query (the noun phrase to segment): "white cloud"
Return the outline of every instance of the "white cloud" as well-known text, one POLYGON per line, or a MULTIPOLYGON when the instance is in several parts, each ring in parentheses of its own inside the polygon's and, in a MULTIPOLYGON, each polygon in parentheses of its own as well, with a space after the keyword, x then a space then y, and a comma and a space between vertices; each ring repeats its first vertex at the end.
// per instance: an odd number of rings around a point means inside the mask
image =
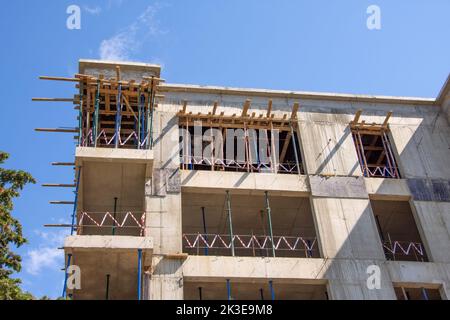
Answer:
POLYGON ((105 60, 131 60, 132 55, 137 52, 142 45, 151 37, 167 33, 159 28, 159 23, 155 17, 161 6, 158 4, 148 6, 140 16, 131 24, 113 36, 102 41, 99 48, 100 59, 105 60))
POLYGON ((63 250, 58 249, 58 247, 62 246, 64 239, 69 234, 69 230, 62 230, 58 232, 43 232, 39 230, 35 230, 35 232, 42 240, 42 242, 38 248, 28 250, 24 260, 24 268, 26 272, 33 275, 37 275, 45 269, 58 270, 61 266, 63 264, 64 256, 63 250))
POLYGON ((28 251, 27 255, 27 259, 25 262, 25 270, 29 273, 33 275, 38 275, 42 270, 48 268, 57 270, 63 258, 63 251, 56 248, 44 247, 45 248, 40 248, 33 250, 28 251))
POLYGON ((102 9, 102 8, 98 6, 92 7, 86 5, 82 7, 84 8, 83 9, 88 13, 92 15, 97 15, 101 13, 102 9))

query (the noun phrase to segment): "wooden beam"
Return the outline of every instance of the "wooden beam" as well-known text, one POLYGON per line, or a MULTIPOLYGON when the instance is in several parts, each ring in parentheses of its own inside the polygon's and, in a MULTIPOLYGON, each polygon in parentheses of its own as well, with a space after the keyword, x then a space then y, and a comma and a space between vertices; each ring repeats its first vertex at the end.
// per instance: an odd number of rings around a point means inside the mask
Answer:
POLYGON ((243 109, 241 116, 242 117, 247 117, 247 114, 251 104, 251 100, 249 99, 247 99, 244 104, 243 109))
POLYGON ((386 152, 387 151, 383 150, 380 155, 376 163, 376 166, 379 166, 384 158, 386 154, 386 152))
POLYGON ((212 114, 213 115, 215 115, 217 111, 218 103, 216 100, 214 103, 212 114))
POLYGON ((387 127, 388 123, 389 120, 393 113, 392 111, 389 111, 387 114, 385 119, 382 125, 383 127, 387 127))
POLYGON ((61 81, 74 82, 78 82, 82 80, 78 78, 76 78, 60 77, 44 76, 40 76, 39 79, 42 80, 50 80, 61 81))
POLYGON ((54 187, 71 188, 76 187, 76 185, 74 184, 42 184, 43 187, 54 187))
POLYGON ((75 129, 71 129, 53 128, 36 128, 35 131, 40 132, 52 132, 69 133, 77 133, 78 131, 78 130, 74 128, 75 129))
POLYGON ((67 162, 53 162, 52 165, 55 166, 75 166, 75 163, 67 162))
POLYGON ((75 203, 72 201, 51 201, 48 203, 52 204, 59 205, 72 205, 75 203))
POLYGON ((271 98, 268 103, 268 107, 266 116, 268 119, 271 115, 272 109, 272 105, 273 103, 271 98))
POLYGON ((291 119, 297 119, 297 113, 299 109, 299 103, 294 103, 291 116, 291 119))
POLYGON ((185 99, 183 102, 183 108, 181 112, 183 114, 185 114, 187 109, 187 102, 185 99))
POLYGON ((139 121, 137 116, 136 115, 129 102, 126 96, 124 95, 122 95, 122 97, 124 101, 126 106, 130 111, 136 120, 137 121, 139 121))
POLYGON ((116 77, 117 81, 120 81, 121 79, 121 73, 120 66, 116 66, 116 77))
POLYGON ((352 124, 357 124, 359 121, 361 115, 363 111, 362 109, 358 109, 356 113, 353 122, 352 120, 352 124))
POLYGON ((285 156, 287 152, 288 148, 292 135, 291 131, 288 131, 287 136, 286 134, 286 139, 283 146, 282 151, 280 155, 280 163, 283 163, 285 156))
POLYGON ((76 101, 72 98, 32 98, 32 101, 35 102, 74 102, 76 101))

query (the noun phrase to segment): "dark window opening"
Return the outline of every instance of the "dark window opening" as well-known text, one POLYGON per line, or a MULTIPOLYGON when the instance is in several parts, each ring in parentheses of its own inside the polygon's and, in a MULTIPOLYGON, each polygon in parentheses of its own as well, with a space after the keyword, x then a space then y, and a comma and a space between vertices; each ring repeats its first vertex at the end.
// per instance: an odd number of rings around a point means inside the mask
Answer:
POLYGON ((353 139, 355 144, 359 162, 364 176, 369 177, 397 178, 401 178, 398 167, 388 136, 384 130, 375 130, 371 131, 367 130, 361 131, 357 129, 352 130, 353 139))
POLYGON ((442 300, 441 293, 440 295, 439 289, 421 288, 408 287, 398 286, 394 286, 395 293, 398 300, 442 300))
POLYGON ((424 262, 429 261, 414 218, 409 202, 405 201, 389 201, 371 200, 372 209, 374 214, 386 259, 390 260, 409 261, 417 261, 424 262))

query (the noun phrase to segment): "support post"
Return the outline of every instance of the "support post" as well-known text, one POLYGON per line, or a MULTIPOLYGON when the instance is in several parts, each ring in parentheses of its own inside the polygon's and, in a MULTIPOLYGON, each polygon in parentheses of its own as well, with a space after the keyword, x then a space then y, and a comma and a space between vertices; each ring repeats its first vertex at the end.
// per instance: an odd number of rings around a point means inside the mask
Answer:
POLYGON ((154 102, 155 97, 154 88, 155 84, 154 83, 154 77, 152 77, 150 84, 150 88, 148 96, 147 120, 147 125, 148 129, 147 136, 148 137, 147 144, 147 149, 153 149, 153 132, 154 102))
MULTIPOLYGON (((205 207, 202 207, 202 215, 203 225, 204 237, 206 243, 208 239, 207 234, 206 220, 205 211, 205 207)), ((206 256, 208 256, 208 245, 206 245, 204 251, 206 256)))
POLYGON ((109 300, 109 288, 110 280, 110 276, 108 273, 106 276, 106 289, 105 300, 109 300))
POLYGON ((265 191, 266 208, 268 219, 269 232, 272 246, 272 253, 274 258, 276 256, 275 252, 275 248, 274 241, 272 223, 271 214, 271 210, 269 202, 268 191, 265 191))
MULTIPOLYGON (((80 99, 79 116, 79 129, 78 146, 80 146, 84 144, 83 141, 83 129, 82 131, 83 125, 83 101, 84 89, 82 81, 80 84, 80 99)), ((88 139, 88 138, 86 135, 86 139, 88 139)))
POLYGON ((300 166, 299 156, 298 155, 297 148, 297 144, 295 135, 294 130, 292 124, 290 124, 291 133, 291 137, 293 145, 295 157, 298 173, 300 175, 302 174, 300 166))
POLYGON ((230 197, 229 190, 226 191, 227 207, 228 214, 229 226, 230 244, 232 256, 234 257, 235 256, 234 239, 232 221, 232 214, 230 197))
POLYGON ((142 289, 141 285, 142 287, 142 249, 138 249, 138 286, 137 290, 139 291, 137 293, 138 299, 139 302, 141 299, 142 289))
POLYGON ((227 286, 227 298, 229 302, 231 299, 231 288, 230 279, 228 279, 226 280, 227 286))
POLYGON ((81 172, 82 168, 80 165, 78 168, 78 172, 76 184, 75 195, 74 205, 72 215, 71 231, 71 235, 73 235, 75 228, 75 222, 77 209, 78 195, 80 182, 81 176, 81 172))
POLYGON ((123 85, 119 84, 118 91, 118 95, 116 104, 117 112, 116 110, 115 130, 115 135, 114 139, 115 143, 115 148, 119 148, 120 134, 121 121, 122 101, 122 86, 123 85))
POLYGON ((97 80, 97 86, 95 100, 94 118, 93 121, 93 131, 94 147, 97 147, 98 129, 99 115, 100 95, 100 82, 101 81, 97 80))
POLYGON ((137 148, 140 149, 141 147, 141 136, 142 128, 141 123, 142 113, 142 109, 141 92, 139 87, 138 92, 137 100, 138 106, 138 111, 137 130, 137 148))
POLYGON ((202 287, 200 287, 198 288, 199 292, 199 299, 200 301, 203 300, 202 295, 202 287))
POLYGON ((65 274, 63 290, 62 297, 65 298, 67 297, 67 285, 68 275, 67 270, 69 267, 71 263, 71 260, 72 254, 68 254, 68 258, 67 263, 65 270, 65 274))
POLYGON ((269 286, 271 295, 271 299, 272 301, 275 300, 275 295, 273 286, 273 282, 271 279, 269 282, 269 286))
POLYGON ((420 289, 422 290, 422 295, 424 299, 425 300, 429 300, 429 298, 427 292, 425 288, 420 289))

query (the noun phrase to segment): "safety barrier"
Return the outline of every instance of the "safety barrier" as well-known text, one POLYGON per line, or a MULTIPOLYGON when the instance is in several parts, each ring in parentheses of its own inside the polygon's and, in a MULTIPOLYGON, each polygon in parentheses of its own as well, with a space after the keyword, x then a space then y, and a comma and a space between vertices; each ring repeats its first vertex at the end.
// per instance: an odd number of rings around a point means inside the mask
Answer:
MULTIPOLYGON (((183 234, 183 242, 186 249, 231 249, 233 243, 234 249, 271 250, 272 248, 272 244, 271 237, 266 235, 234 235, 231 239, 229 235, 209 234, 183 234)), ((317 242, 316 238, 310 238, 287 236, 273 236, 273 248, 277 251, 301 251, 305 253, 305 257, 313 257, 317 242)))
POLYGON ((109 137, 107 135, 104 129, 97 136, 95 141, 94 141, 92 129, 91 129, 88 134, 81 139, 81 146, 93 146, 96 142, 100 142, 104 145, 109 146, 115 144, 116 137, 118 137, 118 146, 125 146, 131 139, 135 139, 132 145, 133 145, 139 148, 143 148, 147 145, 148 137, 147 135, 144 140, 140 142, 138 135, 134 130, 128 136, 124 136, 125 139, 123 141, 120 131, 109 137))
MULTIPOLYGON (((193 169, 192 165, 200 166, 204 166, 206 169, 210 169, 214 162, 214 167, 225 170, 226 169, 233 169, 237 171, 254 172, 274 172, 273 166, 269 163, 254 163, 247 161, 237 161, 233 159, 214 159, 214 160, 206 158, 193 156, 189 156, 185 155, 180 158, 182 168, 193 169)), ((293 163, 281 163, 276 165, 276 173, 299 174, 298 164, 291 162, 293 163)))
POLYGON ((83 227, 115 228, 138 228, 140 236, 144 236, 145 226, 145 221, 146 215, 144 212, 140 217, 131 212, 126 212, 121 222, 116 219, 117 215, 124 215, 121 213, 116 213, 115 216, 109 212, 89 212, 91 213, 84 212, 79 213, 79 218, 77 228, 77 234, 81 235, 83 227), (98 216, 96 215, 100 215, 100 219, 96 219, 92 216, 98 216), (128 220, 132 224, 127 224, 128 220), (87 222, 91 222, 93 224, 85 223, 87 222))
POLYGON ((418 261, 426 260, 425 252, 421 243, 414 242, 400 241, 384 241, 383 246, 385 253, 388 257, 392 257, 395 260, 401 260, 406 257, 414 258, 418 261))

